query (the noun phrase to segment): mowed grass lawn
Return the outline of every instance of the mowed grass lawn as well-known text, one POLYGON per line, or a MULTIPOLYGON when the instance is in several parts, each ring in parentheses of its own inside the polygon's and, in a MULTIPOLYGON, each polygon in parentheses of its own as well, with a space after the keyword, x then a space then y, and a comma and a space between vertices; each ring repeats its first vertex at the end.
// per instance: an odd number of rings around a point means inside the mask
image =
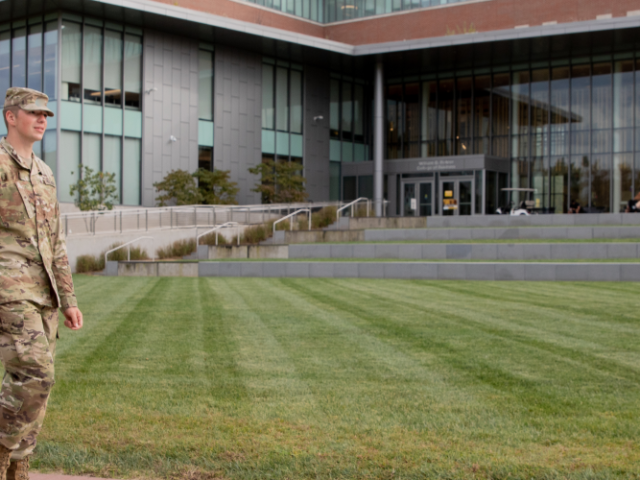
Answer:
POLYGON ((110 278, 77 276, 74 281, 87 324, 80 333, 61 328, 57 359, 57 381, 33 466, 38 470, 123 478, 224 479, 427 479, 435 478, 554 479, 638 478, 640 474, 640 285, 632 283, 451 282, 327 279, 160 278, 110 278))

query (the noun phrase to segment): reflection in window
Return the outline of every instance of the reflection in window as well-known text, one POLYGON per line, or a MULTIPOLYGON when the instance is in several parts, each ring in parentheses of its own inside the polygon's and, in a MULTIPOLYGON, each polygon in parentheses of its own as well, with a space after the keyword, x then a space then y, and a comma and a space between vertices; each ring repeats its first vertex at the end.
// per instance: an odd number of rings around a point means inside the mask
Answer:
POLYGON ((198 107, 199 119, 213 121, 213 56, 212 52, 204 50, 198 50, 198 107))
POLYGON ((121 203, 121 182, 122 174, 121 176, 122 158, 122 138, 117 136, 110 136, 108 135, 104 137, 104 147, 103 172, 115 173, 115 182, 117 189, 116 193, 117 203, 121 203))
POLYGON ((283 131, 288 131, 289 114, 288 95, 288 70, 284 68, 278 67, 276 70, 276 130, 283 131))
POLYGON ((28 60, 27 64, 28 76, 27 86, 42 92, 42 74, 43 36, 43 24, 36 24, 29 27, 28 46, 28 60))
MULTIPOLYGON (((5 31, 0 33, 0 65, 10 65, 11 51, 11 31, 5 31)), ((5 92, 11 85, 11 69, 6 67, 4 68, 0 68, 0 92, 5 92)), ((0 102, 4 103, 4 95, 0 95, 0 102)))
POLYGON ((125 34, 124 51, 125 99, 125 106, 132 109, 141 109, 142 68, 142 38, 138 36, 129 34, 125 34))
POLYGON ((43 92, 48 95, 50 100, 54 100, 58 98, 57 91, 58 45, 58 21, 46 23, 46 31, 44 35, 44 67, 43 88, 43 92))
POLYGON ((123 46, 122 33, 110 30, 105 30, 105 43, 104 47, 105 51, 104 60, 105 65, 104 74, 105 87, 104 95, 105 99, 104 101, 106 105, 120 106, 122 97, 122 64, 123 46))
POLYGON ((290 70, 290 112, 291 116, 290 125, 290 132, 301 134, 303 124, 302 111, 302 72, 294 70, 290 70))
POLYGON ((19 87, 26 87, 26 28, 15 29, 13 33, 12 48, 12 86, 19 87))
POLYGON ((103 40, 102 29, 86 25, 84 28, 84 46, 83 65, 84 99, 85 103, 102 104, 102 58, 103 40))
POLYGON ((82 40, 81 25, 76 23, 70 22, 65 20, 63 23, 62 38, 62 61, 61 76, 62 83, 61 100, 80 101, 81 64, 82 50, 82 40))
POLYGON ((274 66, 267 64, 263 64, 262 87, 262 128, 267 129, 274 130, 275 124, 274 114, 275 112, 274 83, 274 66))

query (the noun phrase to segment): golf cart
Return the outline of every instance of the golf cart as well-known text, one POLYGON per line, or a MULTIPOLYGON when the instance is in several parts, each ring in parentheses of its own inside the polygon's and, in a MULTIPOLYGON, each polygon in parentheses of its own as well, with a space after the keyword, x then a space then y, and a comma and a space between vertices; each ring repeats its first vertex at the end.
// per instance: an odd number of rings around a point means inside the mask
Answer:
POLYGON ((532 197, 537 191, 536 189, 528 188, 502 188, 501 191, 508 193, 508 204, 499 207, 495 212, 498 214, 517 216, 522 215, 531 215, 535 206, 535 202, 532 197))

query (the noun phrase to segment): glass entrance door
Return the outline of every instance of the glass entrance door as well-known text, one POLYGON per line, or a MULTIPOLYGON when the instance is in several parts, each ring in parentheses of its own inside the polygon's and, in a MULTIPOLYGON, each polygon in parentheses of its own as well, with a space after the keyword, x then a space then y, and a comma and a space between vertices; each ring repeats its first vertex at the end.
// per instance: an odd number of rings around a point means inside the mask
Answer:
POLYGON ((448 216, 457 215, 471 215, 474 210, 474 185, 471 179, 459 178, 461 179, 448 179, 440 181, 441 201, 441 207, 442 215, 448 216))
POLYGON ((402 216, 428 216, 433 215, 433 194, 434 190, 433 186, 433 182, 413 182, 411 183, 403 183, 403 207, 402 216))

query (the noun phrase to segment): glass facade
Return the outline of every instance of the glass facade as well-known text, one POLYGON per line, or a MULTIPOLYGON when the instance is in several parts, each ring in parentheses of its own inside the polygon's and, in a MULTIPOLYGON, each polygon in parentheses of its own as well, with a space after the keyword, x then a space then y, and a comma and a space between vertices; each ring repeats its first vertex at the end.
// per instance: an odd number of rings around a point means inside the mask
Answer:
MULTIPOLYGON (((0 103, 4 103, 4 93, 9 87, 14 86, 33 88, 47 93, 50 99, 49 107, 57 113, 57 105, 58 29, 58 15, 46 15, 48 16, 31 18, 27 21, 16 21, 12 23, 0 24, 0 90, 2 94, 0 103)), ((34 144, 34 152, 52 166, 55 174, 56 168, 56 137, 54 132, 49 131, 42 141, 34 144)), ((49 129, 55 129, 57 119, 49 119, 49 129)), ((6 135, 4 120, 0 124, 0 135, 6 135)))
POLYGON ((321 23, 328 23, 396 12, 462 2, 467 0, 246 0, 246 1, 277 10, 286 13, 321 23))
POLYGON ((332 74, 330 84, 330 161, 357 162, 370 160, 370 138, 369 105, 365 102, 365 98, 371 98, 365 83, 347 76, 332 74))
POLYGON ((589 212, 621 212, 640 186, 640 60, 630 53, 552 63, 524 64, 516 67, 442 73, 389 80, 386 88, 387 112, 387 158, 392 159, 475 154, 484 154, 511 159, 511 187, 535 188, 535 208, 557 213, 566 213, 571 202, 577 201, 589 212))
POLYGON ((69 192, 69 186, 77 181, 80 164, 96 170, 115 174, 118 203, 132 205, 140 205, 141 134, 142 52, 142 33, 139 29, 96 19, 63 14, 61 22, 61 47, 60 143, 62 148, 72 153, 60 157, 58 161, 60 167, 58 177, 60 201, 74 201, 69 192))
POLYGON ((297 64, 269 58, 264 58, 262 77, 262 148, 264 160, 275 159, 293 161, 302 164, 303 148, 303 67, 297 64))
MULTIPOLYGON (((58 182, 58 194, 61 201, 72 202, 69 187, 78 180, 80 163, 98 171, 110 172, 116 174, 118 204, 140 205, 141 133, 142 118, 141 105, 142 79, 142 31, 135 28, 64 13, 31 18, 0 25, 0 90, 4 91, 11 86, 24 86, 43 91, 49 96, 49 107, 57 114, 48 121, 48 130, 43 140, 34 146, 34 150, 53 170, 58 182)), ((0 122, 0 134, 5 134, 4 122, 0 122)))

